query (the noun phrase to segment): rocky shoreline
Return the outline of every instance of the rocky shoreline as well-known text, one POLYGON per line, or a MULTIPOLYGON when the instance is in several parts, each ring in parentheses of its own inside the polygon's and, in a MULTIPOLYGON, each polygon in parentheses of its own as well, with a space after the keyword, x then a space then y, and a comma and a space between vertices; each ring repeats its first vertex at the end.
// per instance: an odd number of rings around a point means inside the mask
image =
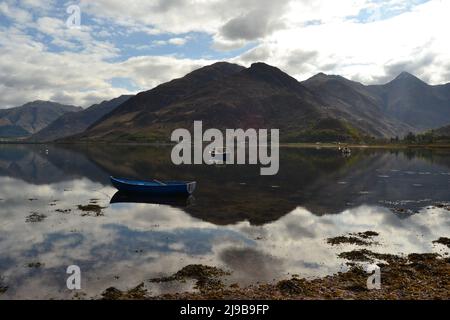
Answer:
MULTIPOLYGON (((435 253, 415 253, 404 256, 377 253, 364 249, 339 253, 339 257, 346 259, 350 270, 321 278, 311 280, 294 276, 290 279, 280 281, 275 283, 254 285, 242 288, 237 284, 225 285, 220 279, 228 273, 215 267, 199 265, 193 265, 187 266, 170 277, 149 280, 153 282, 174 281, 189 279, 195 279, 197 292, 189 292, 152 296, 147 291, 143 283, 128 291, 121 291, 112 287, 105 290, 102 294, 103 299, 118 299, 185 300, 205 300, 228 299, 232 300, 247 299, 277 300, 314 299, 368 299, 411 300, 450 299, 450 259, 447 252, 442 255, 435 253), (375 263, 380 267, 381 275, 381 288, 369 290, 367 286, 368 273, 362 268, 361 262, 375 263)), ((449 247, 449 238, 442 237, 434 242, 449 247)), ((330 243, 349 240, 349 238, 340 237, 334 240, 329 238, 330 243)))

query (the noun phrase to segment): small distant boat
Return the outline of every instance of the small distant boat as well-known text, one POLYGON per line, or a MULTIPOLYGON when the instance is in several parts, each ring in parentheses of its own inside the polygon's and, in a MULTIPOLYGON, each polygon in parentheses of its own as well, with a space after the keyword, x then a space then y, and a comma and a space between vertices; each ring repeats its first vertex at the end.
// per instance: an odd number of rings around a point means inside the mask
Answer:
POLYGON ((168 181, 164 182, 155 179, 150 181, 136 180, 121 178, 110 177, 112 183, 114 187, 123 192, 134 193, 141 193, 159 195, 189 195, 193 193, 196 187, 196 182, 174 181, 168 181))

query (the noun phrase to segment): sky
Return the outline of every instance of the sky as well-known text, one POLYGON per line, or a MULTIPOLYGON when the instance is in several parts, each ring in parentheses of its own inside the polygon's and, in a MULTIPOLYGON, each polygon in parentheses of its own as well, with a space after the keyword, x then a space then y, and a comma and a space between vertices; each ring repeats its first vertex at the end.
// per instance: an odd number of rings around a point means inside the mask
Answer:
POLYGON ((126 94, 148 90, 159 84, 184 75, 197 68, 219 61, 227 61, 247 66, 260 61, 276 66, 301 81, 321 72, 340 75, 365 84, 387 83, 404 70, 431 84, 450 83, 450 44, 448 33, 450 29, 450 0, 444 0, 167 0, 99 0, 95 1, 27 0, 0 0, 0 108, 8 108, 36 100, 48 100, 85 107, 126 94))

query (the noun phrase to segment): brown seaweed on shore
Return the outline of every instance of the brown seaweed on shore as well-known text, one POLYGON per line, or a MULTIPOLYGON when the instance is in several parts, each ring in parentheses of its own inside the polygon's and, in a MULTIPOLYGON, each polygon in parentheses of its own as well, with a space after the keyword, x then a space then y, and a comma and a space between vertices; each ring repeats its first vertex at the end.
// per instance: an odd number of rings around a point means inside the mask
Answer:
POLYGON ((31 223, 42 222, 47 216, 43 214, 41 214, 37 212, 30 212, 32 213, 28 216, 27 216, 25 221, 29 223, 31 223))
POLYGON ((140 283, 140 284, 133 288, 127 291, 122 291, 116 288, 112 287, 108 288, 101 294, 104 300, 140 300, 145 299, 148 295, 148 291, 144 288, 144 283, 140 283))
POLYGON ((40 262, 31 262, 27 264, 27 267, 30 268, 40 268, 44 266, 44 264, 40 262))
POLYGON ((371 242, 365 241, 353 236, 336 236, 338 237, 329 238, 327 239, 327 243, 332 245, 347 244, 353 244, 361 246, 367 246, 372 244, 371 242))
POLYGON ((196 288, 202 291, 206 291, 220 289, 224 287, 222 281, 217 278, 223 276, 231 274, 218 268, 204 265, 188 265, 183 268, 171 276, 168 277, 156 278, 148 280, 155 283, 175 281, 184 281, 188 279, 192 279, 196 280, 196 288))
MULTIPOLYGON (((435 253, 411 254, 404 256, 372 252, 366 249, 362 249, 339 254, 340 257, 353 261, 362 261, 371 262, 375 259, 384 261, 388 263, 377 263, 381 270, 381 290, 368 290, 367 281, 369 275, 360 264, 355 264, 347 271, 312 280, 297 277, 273 283, 253 285, 243 288, 238 285, 211 287, 206 290, 201 289, 197 292, 189 292, 152 296, 148 296, 142 284, 128 291, 121 291, 115 288, 107 288, 102 295, 104 299, 145 299, 168 300, 184 300, 188 299, 201 300, 215 300, 219 299, 238 300, 260 300, 269 299, 273 300, 312 299, 382 299, 411 300, 450 299, 450 258, 444 258, 435 253)), ((153 279, 153 282, 180 280, 188 278, 199 279, 228 275, 218 268, 199 265, 191 265, 182 269, 170 277, 153 279)))
POLYGON ((102 207, 96 204, 93 204, 91 203, 87 205, 79 205, 77 206, 79 210, 85 212, 81 215, 85 216, 90 214, 88 213, 94 213, 96 217, 101 216, 103 216, 103 214, 102 210, 106 208, 104 207, 102 207))
POLYGON ((56 209, 55 212, 62 213, 69 213, 73 210, 69 209, 56 209))
POLYGON ((340 236, 329 238, 327 239, 327 243, 332 245, 347 244, 352 244, 360 246, 368 246, 373 245, 378 243, 372 241, 372 238, 379 235, 377 232, 371 231, 364 231, 366 232, 351 233, 347 236, 340 236))
POLYGON ((437 240, 433 241, 433 243, 438 243, 446 246, 450 248, 450 238, 442 237, 441 237, 437 240))
POLYGON ((308 285, 307 280, 295 277, 291 278, 293 279, 287 280, 283 280, 279 281, 276 285, 277 288, 282 294, 291 296, 294 295, 306 295, 306 296, 310 295, 310 290, 308 289, 308 285))
POLYGON ((391 254, 376 253, 366 249, 361 249, 359 250, 354 250, 338 254, 338 257, 344 259, 351 261, 362 262, 372 262, 376 259, 379 260, 383 260, 389 262, 395 261, 402 258, 391 254))
POLYGON ((448 203, 436 203, 434 206, 438 208, 440 208, 444 209, 448 211, 450 211, 450 204, 448 203))
POLYGON ((380 235, 378 234, 380 233, 373 231, 366 231, 364 232, 359 232, 354 235, 356 235, 362 238, 367 239, 372 238, 380 235))
POLYGON ((361 266, 355 266, 346 272, 311 280, 294 278, 273 284, 264 284, 242 288, 228 288, 211 292, 167 294, 151 298, 154 299, 278 299, 390 299, 402 300, 417 299, 450 299, 450 259, 443 259, 434 254, 412 254, 405 257, 387 255, 390 261, 389 265, 379 264, 381 268, 381 290, 368 290, 367 285, 367 278, 369 274, 365 272, 361 266))

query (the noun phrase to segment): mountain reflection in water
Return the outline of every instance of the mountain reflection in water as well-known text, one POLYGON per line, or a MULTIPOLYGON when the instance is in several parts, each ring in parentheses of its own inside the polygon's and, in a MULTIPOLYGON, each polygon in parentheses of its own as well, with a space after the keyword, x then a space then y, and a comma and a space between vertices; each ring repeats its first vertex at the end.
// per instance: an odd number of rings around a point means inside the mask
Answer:
MULTIPOLYGON (((0 153, 0 281, 9 287, 0 298, 72 298, 72 293, 65 288, 65 268, 72 264, 80 265, 83 277, 83 291, 89 296, 95 296, 108 287, 129 288, 146 279, 169 275, 189 264, 205 264, 219 266, 234 272, 229 280, 245 284, 282 278, 294 274, 316 276, 333 273, 339 270, 344 262, 336 257, 336 253, 347 250, 348 246, 330 247, 325 238, 374 229, 381 234, 378 240, 382 245, 371 248, 375 251, 395 253, 442 251, 441 246, 433 246, 431 241, 449 234, 450 218, 445 208, 429 208, 433 203, 450 201, 450 152, 446 150, 355 150, 349 158, 343 158, 337 150, 284 148, 280 150, 280 170, 277 176, 259 176, 259 166, 173 166, 170 161, 170 148, 135 146, 81 146, 1 145, 0 153), (110 184, 109 175, 146 179, 170 179, 197 180, 198 186, 193 198, 175 199, 145 197, 133 197, 119 193, 110 184), (101 214, 80 211, 78 205, 97 205, 101 214), (26 222, 32 212, 42 215, 40 222, 26 222), (29 267, 36 262, 42 263, 41 267, 29 267)), ((148 284, 153 294, 191 289, 191 283, 175 284, 148 284)))

